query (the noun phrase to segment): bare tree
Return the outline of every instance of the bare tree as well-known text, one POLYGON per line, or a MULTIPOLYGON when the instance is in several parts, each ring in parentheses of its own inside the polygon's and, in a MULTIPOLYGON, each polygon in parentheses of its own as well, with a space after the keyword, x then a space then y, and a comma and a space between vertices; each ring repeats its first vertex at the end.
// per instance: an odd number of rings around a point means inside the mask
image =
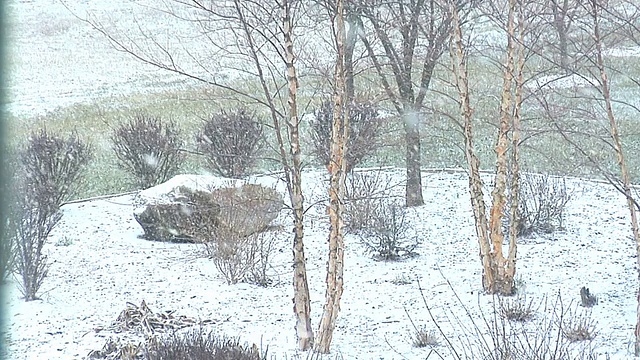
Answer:
POLYGON ((407 176, 405 199, 407 206, 418 206, 424 204, 422 193, 421 162, 420 112, 432 79, 433 71, 445 48, 451 29, 451 19, 445 5, 436 0, 423 0, 409 1, 403 0, 394 2, 378 1, 356 1, 349 16, 361 29, 364 25, 362 19, 366 19, 382 49, 381 54, 376 45, 361 31, 361 39, 385 91, 397 112, 401 116, 404 129, 405 153, 407 176))
POLYGON ((523 7, 520 2, 518 14, 518 40, 515 42, 517 63, 514 94, 514 106, 513 115, 511 119, 511 155, 510 168, 511 180, 509 188, 510 193, 509 232, 508 270, 511 274, 511 278, 514 279, 515 273, 515 261, 517 254, 517 237, 520 226, 520 213, 519 209, 520 201, 519 197, 520 189, 520 153, 521 129, 524 78, 525 54, 525 23, 523 7))
POLYGON ((550 44, 557 49, 560 57, 559 61, 561 69, 568 72, 570 54, 569 53, 569 36, 572 24, 579 6, 574 1, 566 0, 549 0, 549 6, 551 11, 552 19, 551 24, 557 37, 557 43, 554 41, 550 44))
MULTIPOLYGON (((283 31, 284 37, 289 95, 288 99, 289 113, 287 124, 289 129, 290 152, 292 167, 288 166, 285 155, 282 150, 282 145, 280 145, 281 153, 285 167, 289 192, 294 214, 294 309, 296 316, 296 333, 298 340, 298 346, 302 351, 311 348, 313 341, 313 332, 311 327, 310 310, 311 312, 309 291, 306 272, 306 264, 303 239, 304 231, 303 225, 304 215, 304 208, 302 188, 301 171, 299 125, 300 121, 297 111, 297 87, 298 83, 296 69, 294 64, 295 54, 293 50, 293 29, 291 15, 291 1, 283 0, 284 27, 283 31)), ((278 134, 278 143, 282 144, 283 140, 279 130, 279 124, 275 123, 278 134)), ((272 112, 275 120, 276 114, 272 112)))
MULTIPOLYGON (((611 136, 613 142, 617 163, 620 169, 623 190, 629 210, 633 237, 635 242, 638 265, 640 266, 640 234, 635 203, 631 189, 631 182, 622 147, 618 126, 613 109, 609 82, 603 56, 602 43, 602 35, 600 29, 602 19, 600 15, 602 7, 598 0, 591 0, 590 2, 593 25, 593 38, 595 42, 595 47, 596 63, 600 76, 600 80, 601 92, 604 98, 606 112, 609 123, 611 136)), ((636 356, 640 356, 640 292, 638 292, 638 302, 634 352, 636 356)))
MULTIPOLYGON (((506 258, 503 251, 504 234, 502 228, 502 222, 507 202, 506 194, 508 165, 509 133, 512 132, 512 172, 516 171, 511 183, 511 193, 518 189, 518 149, 520 106, 516 101, 521 101, 523 58, 518 63, 518 71, 515 88, 516 100, 513 99, 516 47, 518 41, 523 42, 522 37, 516 38, 517 31, 522 31, 522 25, 516 30, 516 14, 517 4, 516 0, 508 0, 507 34, 508 38, 499 115, 499 123, 496 147, 496 170, 492 195, 492 205, 488 219, 484 200, 483 185, 479 172, 479 161, 474 148, 472 134, 472 109, 470 105, 466 57, 458 8, 454 2, 450 0, 450 7, 453 18, 453 35, 451 53, 455 82, 459 95, 461 112, 464 120, 463 131, 465 146, 465 155, 468 164, 470 193, 480 250, 481 261, 483 268, 483 288, 489 293, 512 294, 514 290, 516 247, 516 236, 510 235, 508 253, 506 258)), ((522 47, 518 46, 518 57, 523 54, 522 47)), ((514 223, 509 231, 515 235, 514 223)), ((512 222, 518 220, 512 214, 512 222)), ((512 202, 511 213, 515 211, 512 202)))
MULTIPOLYGON (((602 10, 607 12, 607 17, 615 19, 616 23, 620 24, 620 29, 625 38, 633 44, 637 46, 640 45, 640 3, 634 0, 622 0, 619 4, 619 6, 605 8, 602 10)), ((636 82, 634 83, 638 84, 640 83, 636 82)))
POLYGON ((347 98, 347 90, 345 80, 345 45, 347 41, 345 32, 344 4, 343 0, 336 0, 334 27, 337 52, 333 100, 334 102, 331 147, 331 159, 329 164, 330 180, 329 194, 330 202, 328 211, 330 223, 329 246, 329 255, 327 268, 326 289, 326 298, 315 346, 316 351, 323 353, 329 352, 336 321, 339 311, 339 305, 343 290, 344 251, 343 232, 343 223, 345 183, 347 168, 346 158, 349 123, 348 107, 345 103, 347 98))

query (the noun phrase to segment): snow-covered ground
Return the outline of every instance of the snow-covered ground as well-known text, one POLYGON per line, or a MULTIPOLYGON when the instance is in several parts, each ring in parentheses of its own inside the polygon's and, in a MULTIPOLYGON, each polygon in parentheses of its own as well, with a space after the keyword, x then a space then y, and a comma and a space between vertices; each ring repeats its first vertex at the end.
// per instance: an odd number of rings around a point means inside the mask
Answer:
MULTIPOLYGON (((161 6, 158 2, 146 0, 120 0, 98 1, 74 0, 9 0, 6 5, 8 25, 8 53, 7 60, 9 68, 7 111, 18 116, 32 116, 44 114, 57 108, 99 99, 116 103, 118 98, 134 94, 160 92, 164 90, 190 87, 195 84, 176 75, 145 64, 124 53, 116 51, 106 38, 80 19, 88 19, 99 22, 115 34, 143 43, 143 36, 137 32, 138 26, 157 35, 161 39, 170 38, 167 34, 180 34, 180 22, 173 21, 171 16, 150 8, 150 4, 161 6)), ((184 49, 167 40, 162 43, 176 49, 177 53, 184 55, 184 49)), ((185 40, 183 45, 189 46, 185 40)))
MULTIPOLYGON (((9 285, 10 295, 5 305, 8 313, 10 359, 77 359, 101 348, 109 337, 125 336, 108 330, 128 302, 138 305, 144 300, 154 312, 175 311, 176 315, 215 321, 208 328, 269 348, 270 354, 295 359, 294 321, 292 309, 291 220, 285 209, 278 220, 284 229, 274 233, 278 245, 272 273, 276 284, 266 288, 245 284, 227 285, 210 260, 203 257, 201 245, 152 242, 141 239, 142 230, 132 216, 132 195, 66 205, 62 222, 54 231, 47 247, 51 269, 42 289, 42 301, 24 302, 13 285, 9 285)), ((415 279, 419 279, 427 301, 443 329, 454 339, 473 327, 445 281, 450 282, 477 322, 481 319, 477 304, 484 304, 484 313, 490 313, 490 296, 481 295, 480 264, 465 174, 460 172, 426 172, 423 179, 426 205, 412 210, 409 217, 422 242, 417 251, 420 256, 398 262, 378 262, 370 257, 356 236, 346 237, 345 288, 332 349, 346 359, 425 359, 429 350, 412 347, 409 338, 412 327, 404 309, 408 309, 414 322, 435 329, 424 307, 415 279), (396 284, 402 278, 411 280, 410 284, 396 284)), ((557 293, 561 294, 565 308, 578 309, 580 287, 587 286, 600 300, 591 312, 599 333, 595 341, 597 351, 617 359, 629 358, 635 317, 637 281, 635 250, 630 235, 624 198, 609 187, 600 183, 571 179, 566 182, 573 196, 566 210, 565 231, 523 239, 518 249, 518 273, 523 282, 527 298, 538 304, 546 298, 553 302, 557 293)), ((309 278, 314 326, 318 324, 323 302, 328 228, 324 202, 310 210, 305 223, 309 278)), ((322 200, 326 191, 326 172, 310 171, 303 174, 308 205, 322 200)), ((389 183, 403 183, 403 170, 386 170, 389 183)), ((275 183, 274 179, 262 177, 255 181, 275 183)))
MULTIPOLYGON (((120 336, 107 329, 129 302, 139 305, 143 300, 156 312, 174 310, 178 314, 215 322, 209 326, 217 332, 269 347, 271 354, 293 358, 296 352, 293 325, 291 273, 291 221, 285 211, 278 220, 286 229, 273 233, 280 247, 274 260, 274 285, 266 288, 243 284, 227 285, 198 245, 150 242, 137 237, 143 232, 132 216, 132 195, 66 205, 62 221, 52 235, 46 250, 52 267, 42 289, 42 300, 25 303, 13 284, 6 285, 9 294, 5 301, 10 359, 78 359, 102 347, 109 336, 120 336)), ((400 262, 374 262, 355 236, 346 237, 345 290, 332 349, 346 359, 425 359, 429 350, 412 348, 408 337, 412 327, 403 308, 407 307, 416 324, 434 328, 425 310, 415 279, 419 278, 429 304, 447 334, 458 334, 472 327, 445 280, 449 280, 465 305, 478 319, 478 302, 485 305, 492 298, 478 295, 481 288, 478 249, 469 202, 466 175, 456 172, 424 173, 425 206, 411 210, 411 224, 422 238, 417 257, 400 262), (400 278, 414 280, 409 284, 396 284, 400 278), (451 313, 457 314, 462 324, 458 324, 451 313)), ((518 253, 518 273, 525 285, 527 297, 537 302, 560 293, 565 303, 577 303, 579 289, 586 285, 600 298, 591 315, 598 323, 597 350, 613 359, 629 358, 635 320, 637 280, 636 260, 623 197, 602 183, 573 179, 568 181, 574 197, 568 205, 564 231, 522 240, 518 253)), ((10 67, 8 111, 17 116, 32 117, 71 104, 188 86, 182 79, 150 67, 114 50, 105 39, 72 15, 58 0, 10 0, 7 4, 10 24, 10 67)), ((323 203, 310 210, 305 227, 314 327, 318 324, 324 298, 327 222, 323 203)), ((151 24, 160 33, 177 30, 173 21, 159 21, 157 12, 147 19, 143 0, 118 0, 104 1, 64 0, 82 17, 89 11, 106 23, 124 29, 136 27, 130 15, 135 13, 137 22, 151 24)), ((307 205, 324 198, 326 191, 325 172, 308 171, 304 176, 307 205)), ((402 183, 404 176, 402 170, 388 170, 389 183, 402 183)))

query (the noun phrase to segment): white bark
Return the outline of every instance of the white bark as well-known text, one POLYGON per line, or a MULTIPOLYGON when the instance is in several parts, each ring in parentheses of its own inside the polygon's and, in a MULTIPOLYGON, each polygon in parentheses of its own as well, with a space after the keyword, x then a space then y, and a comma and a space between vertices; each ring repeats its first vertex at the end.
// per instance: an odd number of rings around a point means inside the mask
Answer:
POLYGON ((329 192, 330 199, 329 212, 330 225, 329 244, 329 256, 327 268, 326 289, 326 301, 318 332, 317 342, 315 348, 319 353, 329 353, 332 339, 340 307, 340 301, 343 290, 344 245, 343 238, 343 201, 345 190, 346 163, 345 156, 347 150, 346 143, 348 136, 348 111, 345 105, 346 94, 345 71, 344 61, 346 40, 344 18, 344 5, 342 0, 336 0, 336 10, 335 25, 337 56, 335 74, 334 103, 331 149, 331 157, 329 168, 331 176, 329 192))

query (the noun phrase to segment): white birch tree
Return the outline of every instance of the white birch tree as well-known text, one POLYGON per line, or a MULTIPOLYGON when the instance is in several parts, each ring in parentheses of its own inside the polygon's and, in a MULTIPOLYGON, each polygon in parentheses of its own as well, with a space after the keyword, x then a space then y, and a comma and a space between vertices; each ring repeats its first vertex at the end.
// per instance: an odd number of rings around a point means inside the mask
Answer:
POLYGON ((455 84, 458 91, 460 108, 463 119, 464 148, 468 166, 470 195, 480 250, 481 263, 483 268, 482 281, 485 292, 509 295, 514 292, 515 265, 517 249, 515 231, 515 225, 517 221, 517 206, 512 201, 509 246, 506 256, 502 246, 505 238, 501 223, 507 208, 507 177, 509 163, 507 153, 511 150, 511 169, 513 174, 510 188, 516 202, 519 176, 518 158, 519 128, 522 84, 523 58, 518 59, 518 77, 514 80, 516 63, 515 55, 522 56, 521 44, 516 51, 518 41, 522 42, 522 37, 517 38, 516 22, 517 0, 509 0, 508 4, 506 57, 504 66, 497 139, 494 150, 496 154, 496 168, 493 189, 491 194, 492 200, 489 216, 487 217, 484 199, 483 185, 479 170, 480 164, 473 143, 473 111, 470 103, 466 57, 461 24, 458 8, 454 2, 450 0, 450 8, 453 20, 453 31, 450 51, 452 60, 455 84), (509 137, 511 133, 511 149, 509 149, 509 137))

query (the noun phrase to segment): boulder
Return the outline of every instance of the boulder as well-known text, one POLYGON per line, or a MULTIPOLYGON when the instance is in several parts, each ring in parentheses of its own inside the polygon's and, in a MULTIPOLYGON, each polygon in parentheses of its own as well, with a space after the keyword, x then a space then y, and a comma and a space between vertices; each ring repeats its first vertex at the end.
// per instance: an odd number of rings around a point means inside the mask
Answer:
POLYGON ((134 202, 134 217, 144 230, 144 237, 151 240, 168 241, 207 242, 214 238, 220 230, 231 231, 241 236, 247 236, 265 230, 279 214, 283 206, 283 197, 274 189, 260 185, 247 183, 241 180, 223 181, 216 177, 180 175, 165 183, 140 192, 134 202))

